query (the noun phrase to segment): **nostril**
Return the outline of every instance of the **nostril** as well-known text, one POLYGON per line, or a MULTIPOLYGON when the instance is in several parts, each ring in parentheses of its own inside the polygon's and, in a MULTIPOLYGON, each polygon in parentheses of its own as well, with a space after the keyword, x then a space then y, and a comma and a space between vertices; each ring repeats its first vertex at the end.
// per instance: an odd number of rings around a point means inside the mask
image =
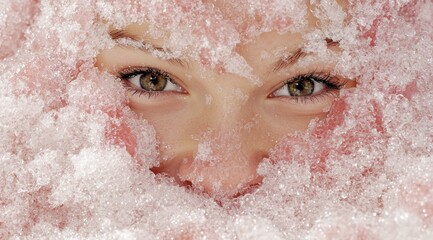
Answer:
POLYGON ((215 191, 207 181, 194 184, 193 181, 189 180, 177 174, 172 173, 166 169, 159 167, 155 167, 150 169, 154 174, 160 177, 165 178, 169 178, 173 179, 176 184, 180 187, 182 187, 196 193, 202 194, 213 197, 215 200, 220 199, 235 199, 254 192, 261 186, 263 180, 263 176, 256 176, 253 180, 239 184, 237 187, 234 187, 225 189, 221 189, 222 192, 215 191))
POLYGON ((258 175, 257 170, 258 166, 262 159, 268 157, 267 153, 259 152, 252 154, 250 152, 242 155, 240 153, 229 156, 225 155, 218 155, 217 161, 212 162, 208 161, 197 161, 191 156, 185 157, 184 155, 168 161, 161 161, 159 166, 151 168, 151 171, 160 176, 173 179, 177 185, 193 192, 215 198, 221 198, 230 199, 237 198, 256 191, 261 185, 263 180, 262 176, 258 175))
POLYGON ((176 173, 176 172, 166 168, 167 167, 161 166, 157 166, 159 167, 154 167, 149 169, 156 175, 165 178, 171 178, 181 187, 183 187, 187 189, 193 189, 193 185, 192 181, 184 179, 176 173))
POLYGON ((263 177, 260 176, 258 177, 252 181, 246 184, 244 188, 240 189, 237 193, 230 197, 234 199, 235 198, 241 197, 248 194, 252 193, 256 190, 262 185, 263 177))
POLYGON ((187 180, 182 181, 180 182, 180 186, 184 187, 188 189, 192 189, 193 186, 191 181, 187 180))

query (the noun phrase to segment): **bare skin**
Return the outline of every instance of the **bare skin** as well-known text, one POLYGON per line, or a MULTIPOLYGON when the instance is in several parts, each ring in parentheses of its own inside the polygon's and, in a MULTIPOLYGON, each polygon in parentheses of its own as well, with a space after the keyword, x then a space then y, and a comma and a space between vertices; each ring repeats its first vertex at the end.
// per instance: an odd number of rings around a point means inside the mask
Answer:
MULTIPOLYGON (((192 187, 215 197, 234 197, 261 183, 262 177, 257 174, 258 165, 280 138, 296 131, 305 130, 312 119, 323 119, 341 89, 353 87, 355 82, 332 74, 335 66, 331 63, 314 56, 307 56, 301 51, 304 41, 300 33, 279 34, 275 32, 268 32, 245 44, 239 44, 235 51, 246 60, 261 84, 254 84, 248 79, 234 74, 221 72, 204 67, 196 59, 164 60, 157 57, 148 52, 132 47, 118 46, 102 51, 97 58, 97 66, 123 79, 131 109, 150 122, 156 130, 159 138, 161 157, 159 166, 152 169, 155 173, 162 173, 174 178, 180 185, 192 187), (297 64, 303 57, 310 57, 315 64, 305 65, 297 64), (272 54, 282 47, 287 53, 286 58, 272 54), (269 53, 265 59, 259 57, 264 53, 269 53)), ((111 29, 112 39, 133 38, 138 41, 144 41, 156 48, 163 47, 165 39, 154 39, 146 33, 148 26, 132 24, 120 31, 111 29)), ((328 40, 328 51, 339 53, 338 43, 328 40)))

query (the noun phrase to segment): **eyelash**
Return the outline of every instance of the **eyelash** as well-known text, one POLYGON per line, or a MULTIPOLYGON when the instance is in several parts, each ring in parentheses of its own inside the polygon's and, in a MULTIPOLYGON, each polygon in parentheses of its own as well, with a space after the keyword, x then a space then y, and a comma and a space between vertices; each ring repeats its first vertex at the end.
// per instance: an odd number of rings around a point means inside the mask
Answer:
MULTIPOLYGON (((313 103, 323 97, 330 96, 336 96, 337 92, 346 85, 346 81, 342 81, 337 77, 331 75, 327 73, 319 72, 311 72, 306 74, 302 74, 300 73, 284 82, 269 95, 268 98, 278 97, 280 96, 272 96, 276 91, 284 87, 288 86, 288 84, 300 79, 311 79, 316 82, 324 84, 326 88, 319 93, 314 95, 308 96, 292 96, 288 99, 297 103, 301 103, 305 104, 309 102, 313 103)), ((128 79, 144 73, 149 73, 159 74, 163 76, 168 78, 173 84, 180 85, 173 81, 173 76, 166 72, 155 68, 147 67, 129 67, 119 71, 118 76, 126 90, 131 92, 132 96, 137 95, 137 93, 140 98, 143 95, 147 95, 148 98, 152 97, 156 97, 162 94, 168 94, 170 91, 148 91, 136 88, 131 86, 131 83, 128 82, 128 79)))
POLYGON ((319 93, 315 95, 307 96, 292 96, 288 99, 297 103, 301 103, 305 104, 309 102, 313 103, 319 100, 320 98, 328 96, 332 96, 336 97, 339 90, 343 88, 347 81, 341 81, 338 77, 319 71, 317 72, 312 72, 305 74, 300 73, 293 77, 287 80, 272 92, 269 96, 270 98, 274 97, 272 95, 278 90, 299 79, 312 79, 316 82, 324 84, 326 88, 324 91, 319 93))
MULTIPOLYGON (((139 98, 143 95, 147 95, 148 98, 152 97, 156 97, 163 93, 164 92, 162 91, 149 91, 143 90, 130 86, 128 79, 141 74, 148 73, 159 74, 163 76, 163 77, 167 77, 171 82, 177 85, 179 85, 173 81, 171 80, 175 77, 172 77, 171 75, 164 71, 160 70, 156 68, 146 67, 129 67, 124 69, 123 69, 118 72, 118 79, 119 77, 121 82, 124 87, 125 87, 127 91, 131 92, 132 97, 133 96, 138 94, 139 98)), ((163 94, 167 94, 167 92, 166 92, 163 94)))

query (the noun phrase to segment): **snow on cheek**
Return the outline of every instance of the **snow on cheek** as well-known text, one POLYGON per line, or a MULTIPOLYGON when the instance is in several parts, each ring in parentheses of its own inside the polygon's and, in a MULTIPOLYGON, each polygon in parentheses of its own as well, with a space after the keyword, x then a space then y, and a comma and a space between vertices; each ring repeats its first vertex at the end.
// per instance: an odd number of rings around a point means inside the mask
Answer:
MULTIPOLYGON (((295 21, 304 17, 307 10, 303 1, 252 1, 227 3, 237 12, 247 13, 246 21, 238 21, 237 14, 227 13, 201 1, 81 1, 5 1, 0 13, 1 38, 0 43, 0 204, 0 238, 66 239, 167 238, 278 239, 431 239, 432 233, 432 125, 432 38, 431 17, 432 3, 427 1, 354 1, 349 5, 350 21, 341 9, 335 10, 335 2, 321 2, 315 16, 328 24, 325 30, 314 31, 304 36, 307 41, 306 49, 312 53, 327 52, 323 38, 319 47, 315 45, 318 37, 340 37, 341 58, 337 62, 336 72, 340 75, 357 81, 357 87, 342 94, 330 109, 328 118, 312 122, 308 130, 288 135, 273 148, 268 159, 262 161, 257 171, 264 177, 260 187, 240 196, 217 203, 211 197, 177 186, 172 179, 156 176, 148 169, 158 164, 157 144, 155 130, 128 108, 123 89, 117 78, 99 72, 93 65, 98 51, 113 45, 106 32, 108 28, 94 19, 108 19, 108 23, 121 27, 133 22, 152 22, 149 33, 161 36, 167 29, 173 32, 168 38, 167 48, 173 49, 174 54, 185 54, 220 72, 226 71, 247 77, 252 70, 240 56, 233 52, 236 45, 271 29, 281 32, 304 28, 307 21, 295 21)), ((210 130, 211 134, 198 139, 198 150, 194 160, 198 167, 219 166, 216 172, 208 171, 208 175, 197 173, 195 181, 203 183, 207 176, 209 189, 222 189, 227 176, 248 176, 247 159, 240 150, 243 145, 237 127, 223 125, 210 130)), ((235 89, 223 109, 228 112, 219 119, 228 121, 238 102, 247 100, 248 96, 235 89)), ((206 102, 211 104, 218 100, 207 97, 206 102)))

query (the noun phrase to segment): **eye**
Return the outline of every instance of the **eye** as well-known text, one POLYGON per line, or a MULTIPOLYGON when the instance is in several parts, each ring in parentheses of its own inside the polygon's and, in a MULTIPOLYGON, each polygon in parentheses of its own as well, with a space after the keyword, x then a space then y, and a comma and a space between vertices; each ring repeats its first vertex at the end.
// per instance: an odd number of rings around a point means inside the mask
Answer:
POLYGON ((340 84, 336 82, 333 78, 328 75, 317 75, 312 74, 308 75, 299 75, 294 78, 287 81, 283 86, 272 93, 272 97, 278 97, 285 96, 298 98, 301 97, 309 97, 319 95, 323 93, 335 90, 339 90, 344 84, 340 84))
POLYGON ((161 92, 165 91, 182 92, 182 88, 178 84, 174 83, 173 78, 167 73, 158 69, 152 68, 137 68, 129 68, 125 70, 120 71, 119 75, 122 80, 125 81, 127 86, 132 88, 136 91, 151 92, 161 92))

